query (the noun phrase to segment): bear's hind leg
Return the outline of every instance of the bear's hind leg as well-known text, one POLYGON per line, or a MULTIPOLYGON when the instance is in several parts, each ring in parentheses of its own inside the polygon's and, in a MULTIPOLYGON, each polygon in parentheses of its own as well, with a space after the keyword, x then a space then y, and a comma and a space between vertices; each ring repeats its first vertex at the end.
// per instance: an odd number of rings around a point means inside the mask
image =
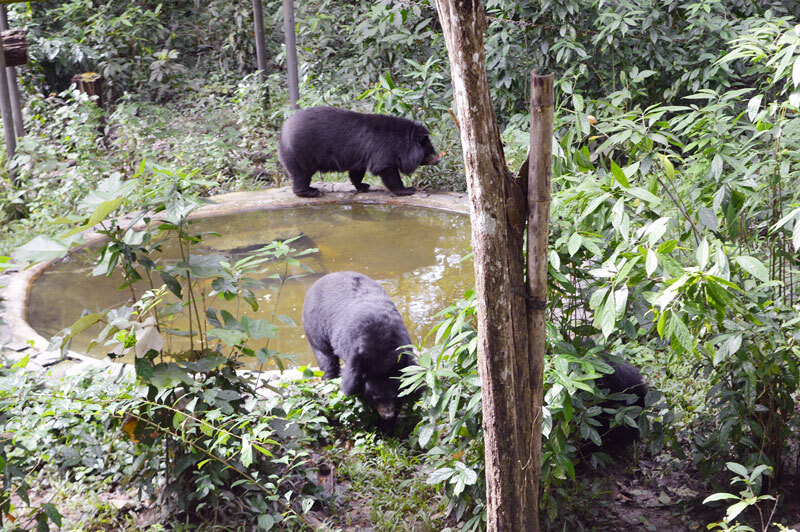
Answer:
POLYGON ((291 174, 293 193, 299 197, 309 197, 307 198, 319 197, 321 193, 318 188, 310 187, 311 178, 313 174, 300 174, 295 173, 291 174))

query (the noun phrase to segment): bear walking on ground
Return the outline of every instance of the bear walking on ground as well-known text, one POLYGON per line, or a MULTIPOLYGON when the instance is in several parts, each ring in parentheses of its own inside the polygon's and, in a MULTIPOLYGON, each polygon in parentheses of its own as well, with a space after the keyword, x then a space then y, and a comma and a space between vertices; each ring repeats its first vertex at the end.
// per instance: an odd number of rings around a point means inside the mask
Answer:
POLYGON ((307 338, 325 378, 330 379, 342 376, 341 390, 346 395, 360 395, 378 411, 383 427, 392 427, 403 401, 398 397, 400 370, 415 363, 413 357, 402 349, 412 343, 398 310, 380 285, 365 275, 354 272, 337 272, 323 276, 313 284, 306 294, 303 309, 303 324, 307 338), (345 365, 340 371, 340 359, 345 365))
POLYGON ((302 197, 315 197, 320 195, 320 191, 310 186, 312 176, 318 172, 349 172, 350 180, 358 191, 366 192, 370 186, 362 182, 366 171, 380 177, 385 186, 392 194, 401 196, 414 194, 415 188, 403 186, 400 173, 410 175, 421 165, 437 165, 440 160, 430 140, 428 130, 418 122, 399 117, 375 114, 365 114, 329 107, 312 107, 295 112, 283 125, 278 145, 279 159, 291 179, 294 193, 302 197))
MULTIPOLYGON (((640 438, 639 428, 628 425, 623 421, 612 425, 616 411, 628 407, 634 406, 639 407, 639 416, 646 405, 645 400, 648 390, 648 386, 637 367, 627 362, 611 360, 603 355, 604 361, 611 367, 613 371, 604 375, 595 381, 595 386, 605 394, 605 398, 597 404, 601 411, 593 417, 592 423, 600 436, 603 445, 598 445, 592 441, 585 441, 580 444, 579 451, 581 455, 587 456, 600 451, 613 454, 618 454, 640 438)), ((628 412, 628 415, 638 416, 633 412, 628 412)))
MULTIPOLYGON (((629 396, 624 400, 616 400, 612 396, 599 405, 603 408, 619 408, 619 406, 637 406, 644 410, 648 388, 638 368, 628 362, 617 362, 608 360, 609 365, 614 369, 613 373, 607 374, 597 380, 597 387, 606 391, 608 397, 618 394, 623 394, 629 396)), ((604 414, 600 416, 601 422, 600 430, 604 450, 617 450, 628 446, 641 437, 638 429, 629 425, 621 424, 609 429, 611 422, 609 414, 604 414)))

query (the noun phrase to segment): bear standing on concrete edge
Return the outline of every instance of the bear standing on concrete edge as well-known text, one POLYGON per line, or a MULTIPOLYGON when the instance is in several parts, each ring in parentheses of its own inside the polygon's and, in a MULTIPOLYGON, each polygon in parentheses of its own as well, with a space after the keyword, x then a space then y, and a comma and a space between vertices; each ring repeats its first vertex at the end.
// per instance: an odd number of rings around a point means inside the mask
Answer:
POLYGON ((350 180, 358 191, 366 192, 370 186, 362 182, 366 171, 381 177, 383 183, 392 194, 402 196, 414 194, 415 188, 403 186, 400 173, 410 175, 421 165, 437 165, 440 160, 430 140, 428 130, 418 122, 399 117, 375 114, 365 114, 329 107, 313 107, 298 111, 285 121, 282 127, 278 147, 279 160, 291 179, 294 193, 302 197, 316 197, 321 194, 319 190, 310 186, 312 176, 318 172, 349 172, 350 180))
POLYGON ((306 294, 303 309, 303 324, 307 338, 325 378, 330 379, 340 376, 340 358, 343 362, 341 391, 346 395, 360 395, 375 408, 385 426, 392 426, 403 401, 398 397, 400 369, 415 363, 413 358, 401 348, 412 343, 397 309, 383 288, 367 276, 354 272, 338 272, 325 275, 315 282, 306 294))

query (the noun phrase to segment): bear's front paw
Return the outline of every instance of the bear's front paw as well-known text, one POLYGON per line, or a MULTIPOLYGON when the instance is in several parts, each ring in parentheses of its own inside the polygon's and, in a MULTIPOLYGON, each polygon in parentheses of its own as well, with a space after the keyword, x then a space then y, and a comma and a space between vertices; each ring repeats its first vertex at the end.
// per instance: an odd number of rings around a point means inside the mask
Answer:
POLYGON ((357 192, 368 192, 370 188, 370 185, 365 183, 360 183, 360 184, 356 186, 357 192))

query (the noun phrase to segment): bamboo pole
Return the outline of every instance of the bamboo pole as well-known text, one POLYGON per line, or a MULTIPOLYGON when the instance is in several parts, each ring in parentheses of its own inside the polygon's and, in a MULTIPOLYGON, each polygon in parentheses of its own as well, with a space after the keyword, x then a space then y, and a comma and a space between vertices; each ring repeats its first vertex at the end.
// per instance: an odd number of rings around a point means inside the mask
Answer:
POLYGON ((534 410, 531 449, 531 464, 533 468, 534 485, 538 494, 541 477, 543 391, 544 354, 546 349, 545 338, 545 315, 547 300, 547 278, 551 180, 552 174, 552 152, 554 97, 554 74, 540 76, 534 69, 531 73, 531 113, 530 146, 528 172, 527 276, 528 294, 528 327, 530 374, 534 410))
MULTIPOLYGON (((21 137, 25 135, 19 92, 18 88, 16 68, 8 65, 7 70, 8 86, 12 115, 17 138, 21 137)), ((0 32, 5 31, 9 29, 6 6, 0 4, 0 32)))
POLYGON ((295 24, 293 4, 293 0, 283 0, 285 41, 286 53, 286 63, 288 79, 289 93, 289 98, 291 107, 296 109, 299 96, 297 56, 296 45, 295 24))

